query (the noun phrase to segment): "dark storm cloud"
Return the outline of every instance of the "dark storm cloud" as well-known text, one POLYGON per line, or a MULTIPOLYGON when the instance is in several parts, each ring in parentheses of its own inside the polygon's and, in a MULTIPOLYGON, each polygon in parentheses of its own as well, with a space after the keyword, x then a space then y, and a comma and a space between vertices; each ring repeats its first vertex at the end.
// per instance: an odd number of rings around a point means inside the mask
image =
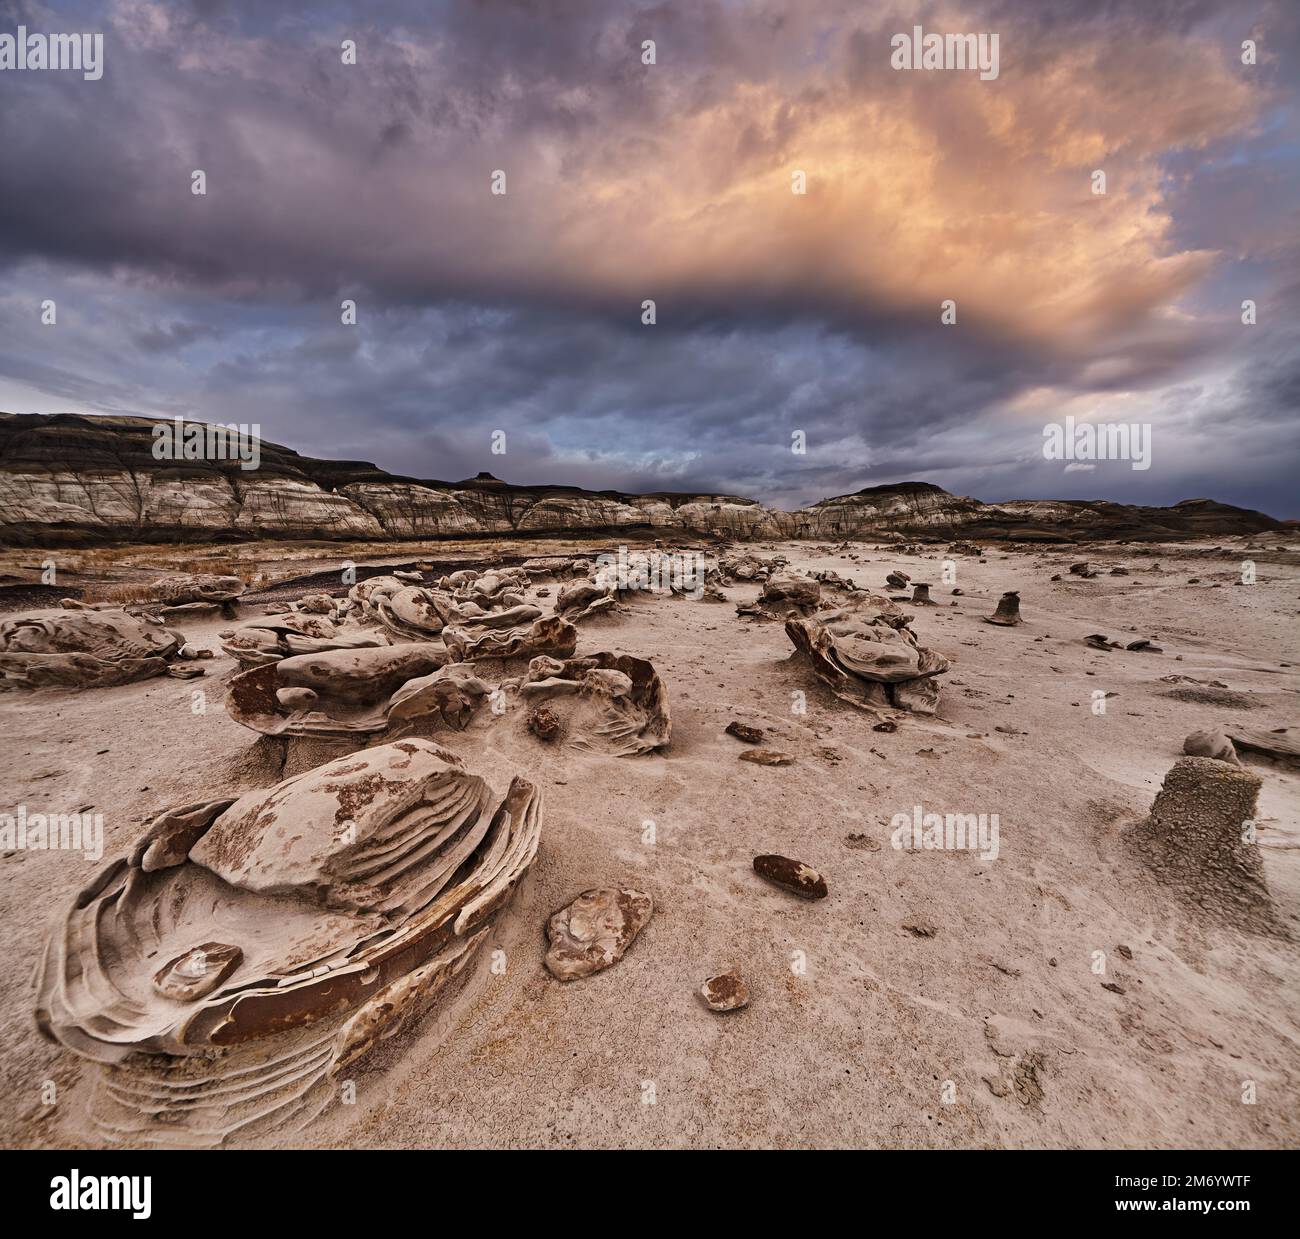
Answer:
MULTIPOLYGON (((511 479, 634 489, 721 489, 789 504, 912 476, 986 498, 1085 494, 1163 503, 1197 493, 1294 512, 1295 329, 1294 92, 1277 63, 1296 48, 1296 23, 1285 5, 991 3, 970 9, 968 29, 1000 31, 1004 71, 997 82, 889 70, 888 35, 937 18, 933 7, 816 3, 190 4, 121 1, 58 11, 59 28, 105 30, 106 74, 98 84, 52 74, 0 74, 0 408, 73 408, 261 420, 265 436, 314 454, 369 458, 398 473, 454 479, 487 468, 511 479), (1041 426, 1066 414, 1154 422, 1162 449, 1151 471, 1068 473, 1040 456, 1041 426), (1253 77, 1236 60, 1243 31, 1261 39, 1264 57, 1253 77), (61 306, 58 328, 41 328, 34 309, 50 297, 61 306), (1090 196, 1087 176, 1101 165, 1112 179, 1104 201, 1090 196), (1267 307, 1256 329, 1238 322, 1243 297, 1267 307), (959 326, 937 324, 943 297, 959 302, 959 326), (358 301, 358 328, 339 324, 341 299, 358 301), (789 194, 792 168, 809 172, 807 197, 789 194), (640 326, 642 299, 658 302, 658 326, 640 326), (340 64, 341 39, 358 41, 358 65, 340 64), (508 432, 507 457, 487 454, 495 429, 508 432), (659 64, 640 64, 641 39, 656 39, 659 64), (504 199, 487 192, 495 168, 510 178, 504 199), (189 193, 193 169, 207 173, 207 197, 189 193), (807 456, 790 452, 792 430, 807 434, 807 456)), ((7 22, 54 28, 50 11, 9 4, 7 22)))

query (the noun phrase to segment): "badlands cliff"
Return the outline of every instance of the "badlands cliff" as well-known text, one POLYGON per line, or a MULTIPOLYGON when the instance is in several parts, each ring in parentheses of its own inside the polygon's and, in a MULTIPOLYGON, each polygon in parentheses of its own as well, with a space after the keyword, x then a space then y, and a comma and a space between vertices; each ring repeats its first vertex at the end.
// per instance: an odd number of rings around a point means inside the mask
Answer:
POLYGON ((258 468, 248 471, 231 461, 160 461, 153 458, 151 418, 0 414, 0 543, 11 545, 89 545, 108 542, 193 542, 255 539, 397 540, 665 528, 724 538, 962 537, 1027 541, 1082 541, 1105 538, 1158 539, 1265 532, 1281 525, 1264 514, 1198 498, 1167 508, 1137 507, 1101 501, 1022 501, 994 504, 956 497, 929 483, 911 482, 872 487, 791 512, 767 508, 748 498, 722 494, 591 492, 576 487, 511 485, 484 473, 459 483, 397 477, 367 462, 318 460, 263 440, 258 468))

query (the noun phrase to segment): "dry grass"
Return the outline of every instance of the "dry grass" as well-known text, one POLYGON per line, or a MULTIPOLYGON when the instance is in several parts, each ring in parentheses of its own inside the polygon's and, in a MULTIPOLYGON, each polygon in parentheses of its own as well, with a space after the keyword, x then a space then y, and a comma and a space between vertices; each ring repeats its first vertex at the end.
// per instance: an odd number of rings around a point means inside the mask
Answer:
POLYGON ((126 604, 159 601, 160 597, 157 591, 148 583, 107 584, 100 583, 93 583, 83 587, 80 599, 83 603, 97 603, 106 602, 126 604))

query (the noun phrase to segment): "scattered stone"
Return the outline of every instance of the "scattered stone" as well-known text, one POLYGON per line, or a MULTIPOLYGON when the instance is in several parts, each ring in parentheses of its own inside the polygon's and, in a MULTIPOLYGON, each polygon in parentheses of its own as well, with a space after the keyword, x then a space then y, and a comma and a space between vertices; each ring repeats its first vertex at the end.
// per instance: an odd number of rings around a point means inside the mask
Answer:
POLYGON ((874 725, 872 729, 873 731, 885 733, 892 733, 897 731, 898 725, 895 720, 887 719, 874 725))
POLYGON ((1092 648, 1108 651, 1121 648, 1120 643, 1111 641, 1108 637, 1103 634, 1091 634, 1084 638, 1084 643, 1092 648))
POLYGON ((758 744, 762 742, 765 734, 763 730, 737 721, 732 721, 725 729, 726 733, 748 744, 758 744))
POLYGON ((710 978, 700 987, 699 994, 708 1008, 716 1012, 727 1012, 737 1010, 747 1006, 750 1000, 750 991, 737 969, 733 968, 726 972, 710 978))
POLYGON ((810 900, 818 900, 828 897, 827 883, 816 870, 801 861, 774 854, 765 854, 753 858, 753 868, 760 876, 802 898, 810 900))
POLYGON ((886 576, 886 585, 891 588, 899 590, 905 589, 910 581, 909 574, 899 571, 893 571, 886 576))
POLYGON ((1146 639, 1139 639, 1130 643, 1125 647, 1127 651, 1134 652, 1163 653, 1163 649, 1146 639))
POLYGON ((1100 984, 1102 988, 1119 995, 1126 995, 1126 990, 1120 985, 1113 982, 1104 982, 1100 984))
POLYGON ((538 706, 529 711, 527 715, 527 724, 529 731, 540 739, 548 742, 554 740, 560 733, 562 729, 561 719, 550 708, 543 706, 538 706))
POLYGON ((902 928, 911 935, 918 938, 931 939, 938 935, 938 928, 928 922, 919 921, 903 923, 902 928))
POLYGON ((767 766, 788 766, 793 764, 795 759, 790 755, 773 750, 761 749, 755 749, 739 754, 739 760, 767 766))
POLYGON ((653 900, 648 894, 627 888, 594 888, 584 892, 549 919, 546 930, 550 946, 544 961, 549 972, 559 980, 565 982, 591 975, 616 963, 648 922, 653 912, 653 900))
POLYGON ((882 848, 879 841, 864 833, 851 833, 846 835, 843 842, 846 847, 856 850, 878 851, 882 848))
POLYGON ((1238 692, 1214 685, 1208 685, 1204 687, 1178 687, 1160 694, 1165 697, 1186 702, 1242 710, 1259 708, 1261 704, 1249 693, 1238 692))
POLYGON ((1131 961, 1133 958, 1133 952, 1129 946, 1122 944, 1118 944, 1115 949, 1117 954, 1126 960, 1131 961))

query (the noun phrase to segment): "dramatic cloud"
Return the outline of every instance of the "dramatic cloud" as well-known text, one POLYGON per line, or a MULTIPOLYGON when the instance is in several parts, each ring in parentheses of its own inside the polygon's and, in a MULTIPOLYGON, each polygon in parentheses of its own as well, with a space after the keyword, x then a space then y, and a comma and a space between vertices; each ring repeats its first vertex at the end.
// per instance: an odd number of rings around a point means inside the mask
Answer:
POLYGON ((133 412, 261 422, 265 436, 311 453, 370 459, 398 473, 454 479, 487 468, 508 479, 641 489, 720 489, 790 505, 884 481, 921 478, 982 498, 1099 496, 1158 503, 1203 494, 1295 516, 1300 357, 1295 58, 1300 41, 1293 5, 1012 3, 870 6, 836 0, 403 4, 115 3, 68 8, 0 4, 0 30, 104 31, 104 76, 0 71, 0 406, 15 411, 133 412), (1136 472, 1120 461, 1077 472, 1041 458, 1042 425, 1066 417, 1153 424, 1153 468, 1136 472), (1000 73, 893 71, 889 39, 918 25, 936 32, 997 32, 1000 73), (340 324, 342 299, 357 301, 358 326, 340 324), (492 431, 507 431, 507 456, 488 454, 492 431), (1259 64, 1242 64, 1242 40, 1257 41, 1259 64), (940 302, 956 301, 957 324, 940 323, 940 302), (57 327, 39 321, 45 300, 58 305, 57 327), (791 432, 807 434, 807 455, 791 454, 791 432), (1258 324, 1240 322, 1245 299, 1257 302, 1258 324), (342 63, 342 40, 356 40, 357 64, 342 63), (207 195, 191 194, 193 170, 206 173, 207 195), (644 300, 656 302, 657 324, 641 325, 644 300))

